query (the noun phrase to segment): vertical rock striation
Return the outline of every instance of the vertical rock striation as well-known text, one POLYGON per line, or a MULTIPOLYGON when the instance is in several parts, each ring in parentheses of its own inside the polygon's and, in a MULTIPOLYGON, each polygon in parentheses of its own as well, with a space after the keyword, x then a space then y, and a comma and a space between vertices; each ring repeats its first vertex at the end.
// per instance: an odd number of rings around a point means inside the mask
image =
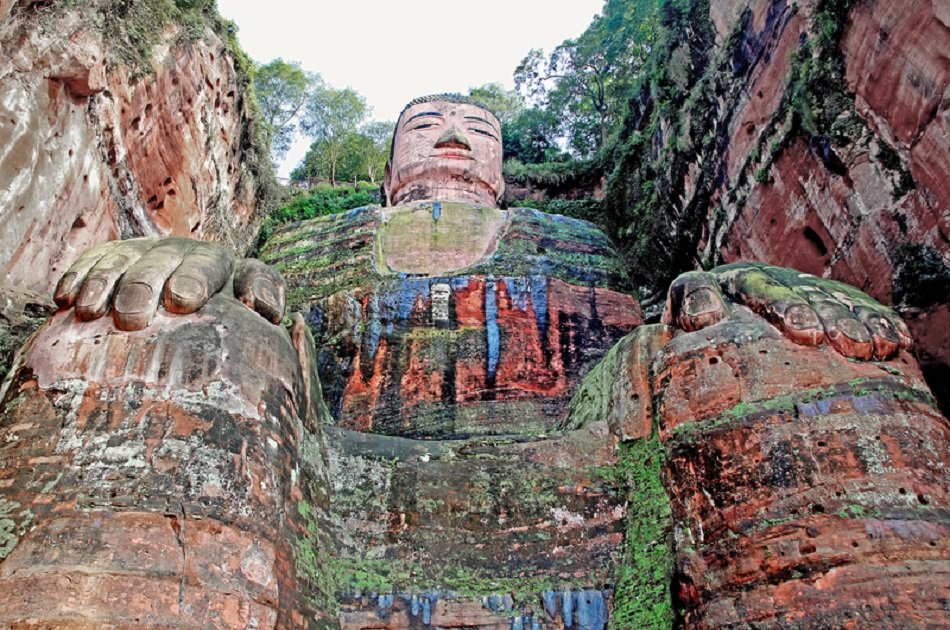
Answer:
POLYGON ((267 182, 251 139, 254 133, 247 97, 247 85, 223 24, 213 31, 216 16, 201 14, 200 23, 182 24, 150 15, 147 2, 122 9, 107 2, 68 7, 23 1, 7 7, 0 25, 0 45, 6 53, 0 62, 0 268, 9 283, 46 292, 70 263, 87 247, 103 241, 137 235, 180 235, 222 241, 240 253, 249 247, 258 223, 257 206, 267 182), (122 29, 142 29, 130 35, 109 21, 122 21, 122 29))
POLYGON ((218 296, 195 316, 159 316, 158 326, 136 333, 118 333, 108 318, 79 325, 70 310, 55 315, 23 351, 2 400, 0 415, 0 512, 3 526, 0 541, 0 625, 156 627, 300 628, 310 620, 326 623, 332 586, 310 579, 309 565, 332 552, 321 519, 326 507, 325 454, 318 426, 322 414, 302 370, 309 369, 308 335, 292 338, 234 300, 218 296))

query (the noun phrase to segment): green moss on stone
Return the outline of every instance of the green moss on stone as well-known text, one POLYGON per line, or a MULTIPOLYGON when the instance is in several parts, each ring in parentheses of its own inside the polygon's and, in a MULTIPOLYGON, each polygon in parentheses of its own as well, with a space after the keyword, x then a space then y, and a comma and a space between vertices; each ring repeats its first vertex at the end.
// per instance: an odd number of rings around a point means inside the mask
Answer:
POLYGON ((628 496, 627 528, 624 546, 624 560, 618 570, 613 609, 609 624, 610 630, 624 630, 632 628, 672 628, 675 618, 671 591, 674 562, 672 509, 662 479, 662 470, 667 458, 667 449, 655 434, 648 439, 635 440, 621 444, 620 466, 625 476, 628 496))

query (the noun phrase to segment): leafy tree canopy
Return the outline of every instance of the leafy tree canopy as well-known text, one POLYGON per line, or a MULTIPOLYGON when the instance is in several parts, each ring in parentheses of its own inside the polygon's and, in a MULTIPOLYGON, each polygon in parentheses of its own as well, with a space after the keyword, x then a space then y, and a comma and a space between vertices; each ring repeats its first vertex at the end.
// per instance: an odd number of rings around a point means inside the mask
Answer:
POLYGON ((320 156, 321 168, 325 167, 327 177, 334 186, 338 178, 337 171, 341 158, 346 151, 351 151, 354 140, 351 136, 369 114, 369 109, 364 98, 351 88, 337 89, 324 85, 312 90, 306 104, 301 127, 305 135, 311 138, 313 142, 311 149, 317 148, 320 156))
POLYGON ((297 131, 297 119, 311 91, 324 83, 319 75, 303 70, 298 62, 287 62, 279 58, 258 67, 255 71, 254 82, 255 90, 262 115, 262 120, 266 139, 269 144, 272 160, 278 162, 284 157, 292 142, 297 131))

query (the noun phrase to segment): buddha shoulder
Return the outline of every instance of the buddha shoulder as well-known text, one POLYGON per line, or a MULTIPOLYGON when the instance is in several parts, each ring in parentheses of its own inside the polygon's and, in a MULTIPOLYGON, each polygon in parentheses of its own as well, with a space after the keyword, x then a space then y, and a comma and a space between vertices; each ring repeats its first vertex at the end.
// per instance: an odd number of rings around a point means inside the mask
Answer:
POLYGON ((582 286, 615 287, 616 254, 605 234, 591 222, 524 208, 502 209, 482 207, 458 202, 424 202, 385 208, 370 206, 285 226, 276 231, 261 249, 260 258, 280 270, 292 289, 306 286, 309 299, 322 297, 340 290, 378 283, 388 277, 447 277, 463 275, 526 276, 551 276, 582 286))

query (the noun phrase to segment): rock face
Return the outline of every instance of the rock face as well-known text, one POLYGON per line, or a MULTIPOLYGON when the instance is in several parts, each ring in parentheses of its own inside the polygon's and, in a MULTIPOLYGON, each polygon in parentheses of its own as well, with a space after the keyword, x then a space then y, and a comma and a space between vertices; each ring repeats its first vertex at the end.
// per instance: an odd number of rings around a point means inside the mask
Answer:
POLYGON ((612 586, 622 552, 626 498, 613 475, 617 459, 606 423, 598 422, 574 432, 559 433, 578 381, 621 336, 643 321, 635 299, 615 291, 615 255, 603 233, 590 223, 525 209, 505 211, 443 202, 382 209, 371 207, 278 229, 262 249, 262 259, 274 264, 287 277, 291 302, 303 308, 319 342, 321 379, 338 427, 330 431, 330 477, 335 538, 341 541, 340 618, 342 628, 466 627, 477 628, 605 628, 612 604, 612 586))
POLYGON ((628 509, 625 565, 636 568, 630 578, 618 582, 613 601, 616 627, 642 627, 661 618, 672 624, 674 601, 684 626, 710 628, 752 625, 810 627, 874 626, 915 627, 941 626, 948 621, 941 597, 950 583, 947 567, 950 520, 946 511, 948 429, 912 357, 905 351, 889 362, 849 361, 829 346, 808 347, 796 344, 743 307, 736 307, 731 318, 693 333, 676 332, 661 326, 643 326, 623 340, 586 379, 575 401, 588 410, 571 418, 581 427, 585 420, 619 418, 631 440, 621 442, 621 463, 639 498, 628 509), (648 489, 662 478, 659 495, 648 489))
POLYGON ((110 625, 141 627, 191 625, 222 628, 304 627, 307 619, 321 620, 318 584, 300 582, 331 548, 315 522, 325 511, 325 453, 318 427, 322 412, 302 370, 313 355, 308 335, 292 338, 234 300, 218 296, 196 316, 162 316, 151 329, 134 333, 116 332, 108 318, 79 325, 70 310, 54 315, 24 352, 9 388, 3 392, 0 508, 4 523, 0 540, 0 582, 5 595, 0 606, 0 624, 83 627, 110 625), (260 339, 260 344, 244 344, 246 338, 260 339))
MULTIPOLYGON (((651 163, 640 179, 630 178, 628 202, 635 203, 645 178, 653 177, 671 203, 652 207, 675 232, 672 274, 705 265, 754 259, 854 284, 885 304, 900 305, 921 342, 917 355, 933 388, 938 388, 950 362, 946 347, 928 335, 916 308, 926 312, 947 304, 948 283, 925 304, 907 303, 900 270, 926 253, 933 253, 950 279, 950 197, 947 192, 950 100, 950 19, 942 3, 929 0, 856 2, 762 0, 713 0, 707 4, 687 3, 691 27, 679 31, 670 52, 669 65, 683 70, 666 79, 675 96, 644 96, 638 115, 627 122, 645 137, 656 128, 652 143, 644 141, 640 156, 651 163), (676 64, 698 47, 705 51, 684 68, 676 64), (653 103, 650 99, 673 99, 673 103, 653 103), (669 150, 649 149, 658 142, 669 150)), ((624 165, 636 171, 639 157, 624 165)))
POLYGON ((5 54, 0 62, 0 241, 0 269, 10 283, 29 289, 47 292, 70 263, 87 247, 107 240, 138 235, 180 235, 222 241, 241 253, 249 246, 258 222, 256 211, 261 182, 255 171, 245 80, 235 68, 235 60, 223 40, 203 23, 200 36, 188 43, 181 27, 156 23, 147 26, 160 32, 136 68, 118 61, 116 48, 128 44, 83 11, 38 3, 21 2, 3 12, 0 37, 5 54))
MULTIPOLYGON (((493 253, 453 273, 418 276, 386 270, 387 265, 403 259, 396 250, 404 240, 390 237, 402 228, 393 218, 386 225, 381 209, 367 208, 330 218, 312 220, 278 230, 262 250, 262 259, 275 265, 287 278, 292 300, 304 307, 321 351, 320 373, 332 412, 342 427, 408 437, 455 437, 479 434, 544 432, 561 422, 576 383, 619 337, 642 321, 636 300, 613 290, 613 251, 602 232, 589 223, 519 208, 506 213, 493 253)), ((426 237, 413 230, 407 246, 426 237)), ((454 208, 443 204, 441 212, 451 214, 454 208)))
POLYGON ((669 446, 668 478, 677 536, 677 586, 687 625, 710 627, 749 624, 921 627, 946 623, 946 613, 940 601, 950 581, 946 566, 950 528, 946 509, 948 428, 909 354, 889 363, 850 362, 826 346, 811 348, 792 343, 757 320, 728 322, 676 338, 660 352, 653 367, 660 436, 669 446))
MULTIPOLYGON (((750 46, 743 98, 727 122, 731 136, 727 153, 729 179, 717 195, 727 199, 743 168, 764 168, 768 180, 748 187, 743 205, 723 203, 729 220, 717 225, 711 212, 706 254, 719 250, 724 261, 759 260, 852 283, 884 303, 892 303, 898 272, 907 255, 900 246, 908 242, 932 247, 950 266, 950 172, 946 158, 950 144, 948 92, 950 88, 950 19, 936 2, 858 2, 846 18, 840 43, 848 89, 855 111, 868 128, 839 146, 821 148, 804 138, 794 141, 770 164, 749 156, 769 135, 769 122, 781 109, 779 104, 793 70, 790 59, 802 37, 814 37, 807 4, 797 13, 777 2, 734 3, 728 8, 718 7, 723 24, 735 25, 745 5, 753 12, 743 34, 750 46)), ((920 357, 934 385, 950 360, 945 348, 930 343, 921 326, 914 326, 914 333, 922 342, 920 357)), ((946 296, 933 296, 945 304, 946 296)))

